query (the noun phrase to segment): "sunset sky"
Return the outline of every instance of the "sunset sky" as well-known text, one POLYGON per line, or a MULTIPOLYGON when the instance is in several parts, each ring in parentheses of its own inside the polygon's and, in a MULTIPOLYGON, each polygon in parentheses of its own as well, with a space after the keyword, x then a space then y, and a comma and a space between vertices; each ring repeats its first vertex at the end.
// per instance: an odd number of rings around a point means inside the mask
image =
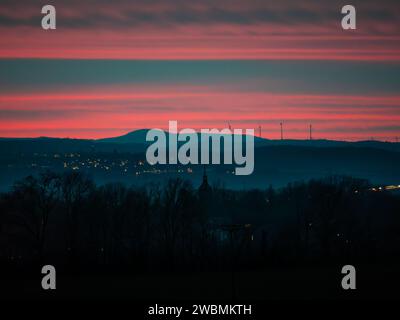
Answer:
POLYGON ((313 123, 314 137, 345 140, 377 139, 393 141, 400 136, 400 1, 350 1, 357 8, 357 30, 341 30, 341 7, 348 2, 335 1, 175 0, 121 0, 15 1, 1 0, 0 5, 0 137, 32 137, 41 136, 87 138, 98 138, 120 135, 139 128, 167 128, 169 120, 178 120, 179 128, 224 128, 230 123, 234 128, 256 128, 261 124, 264 138, 279 138, 279 122, 284 121, 286 138, 304 139, 308 137, 308 125, 313 123), (53 4, 57 11, 57 30, 42 30, 41 25, 41 7, 45 4, 53 4))

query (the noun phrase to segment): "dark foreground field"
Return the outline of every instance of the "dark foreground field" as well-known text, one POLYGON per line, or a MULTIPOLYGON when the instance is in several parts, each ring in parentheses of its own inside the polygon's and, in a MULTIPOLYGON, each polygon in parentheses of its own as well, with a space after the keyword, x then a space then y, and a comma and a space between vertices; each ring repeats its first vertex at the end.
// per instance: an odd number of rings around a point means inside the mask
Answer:
POLYGON ((233 276, 231 272, 166 273, 130 275, 126 274, 103 274, 57 275, 57 290, 44 291, 41 287, 41 277, 39 272, 34 276, 23 275, 12 277, 6 276, 7 280, 3 279, 1 293, 4 298, 12 299, 47 300, 83 300, 114 299, 148 301, 158 302, 167 301, 183 302, 188 301, 245 301, 288 300, 363 299, 399 299, 398 290, 400 284, 399 267, 395 266, 388 267, 380 266, 361 266, 357 268, 357 290, 343 290, 341 286, 341 265, 336 268, 330 267, 289 267, 269 269, 264 271, 246 272, 235 272, 233 276))

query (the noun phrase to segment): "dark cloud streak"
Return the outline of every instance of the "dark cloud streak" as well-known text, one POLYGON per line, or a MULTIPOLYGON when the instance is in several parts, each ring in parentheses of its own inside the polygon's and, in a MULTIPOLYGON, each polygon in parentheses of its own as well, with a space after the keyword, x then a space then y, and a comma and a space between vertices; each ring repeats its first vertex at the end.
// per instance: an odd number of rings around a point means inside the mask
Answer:
MULTIPOLYGON (((340 8, 344 4, 340 1, 292 1, 284 0, 274 5, 258 1, 171 1, 91 1, 73 1, 54 1, 59 19, 59 25, 65 28, 122 28, 133 27, 142 25, 165 26, 203 24, 222 24, 245 25, 267 23, 292 25, 303 24, 328 25, 341 20, 340 8)), ((40 12, 42 1, 7 1, 0 6, 0 26, 16 27, 21 26, 37 26, 42 16, 40 12)), ((360 22, 369 25, 376 23, 392 24, 399 32, 400 18, 400 2, 384 0, 377 2, 370 0, 352 2, 357 6, 360 22)))

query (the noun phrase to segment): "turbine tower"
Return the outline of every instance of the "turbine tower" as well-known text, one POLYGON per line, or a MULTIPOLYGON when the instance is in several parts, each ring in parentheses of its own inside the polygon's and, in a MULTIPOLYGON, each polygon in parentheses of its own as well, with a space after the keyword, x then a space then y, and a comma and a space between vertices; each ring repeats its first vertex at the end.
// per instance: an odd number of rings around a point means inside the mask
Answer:
POLYGON ((283 122, 280 122, 280 126, 281 140, 283 140, 283 122))

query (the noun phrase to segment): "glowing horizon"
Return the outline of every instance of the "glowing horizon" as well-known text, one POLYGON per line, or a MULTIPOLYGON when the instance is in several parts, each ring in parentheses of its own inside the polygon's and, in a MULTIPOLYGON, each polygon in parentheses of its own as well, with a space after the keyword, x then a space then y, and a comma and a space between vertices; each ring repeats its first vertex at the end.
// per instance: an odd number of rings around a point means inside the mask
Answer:
POLYGON ((42 2, 34 1, 5 1, 0 8, 0 137, 35 137, 39 136, 89 138, 116 136, 136 129, 164 127, 168 120, 176 119, 187 128, 224 128, 228 121, 237 128, 257 128, 261 124, 263 138, 280 139, 279 122, 284 121, 286 138, 307 139, 309 123, 313 125, 315 139, 350 140, 378 140, 397 141, 400 131, 400 7, 398 3, 386 0, 377 5, 373 0, 352 3, 357 7, 357 30, 345 31, 340 28, 340 1, 313 1, 302 3, 286 0, 271 5, 257 0, 247 1, 225 0, 217 1, 143 1, 53 1, 57 11, 57 30, 43 31, 40 26, 42 2))

